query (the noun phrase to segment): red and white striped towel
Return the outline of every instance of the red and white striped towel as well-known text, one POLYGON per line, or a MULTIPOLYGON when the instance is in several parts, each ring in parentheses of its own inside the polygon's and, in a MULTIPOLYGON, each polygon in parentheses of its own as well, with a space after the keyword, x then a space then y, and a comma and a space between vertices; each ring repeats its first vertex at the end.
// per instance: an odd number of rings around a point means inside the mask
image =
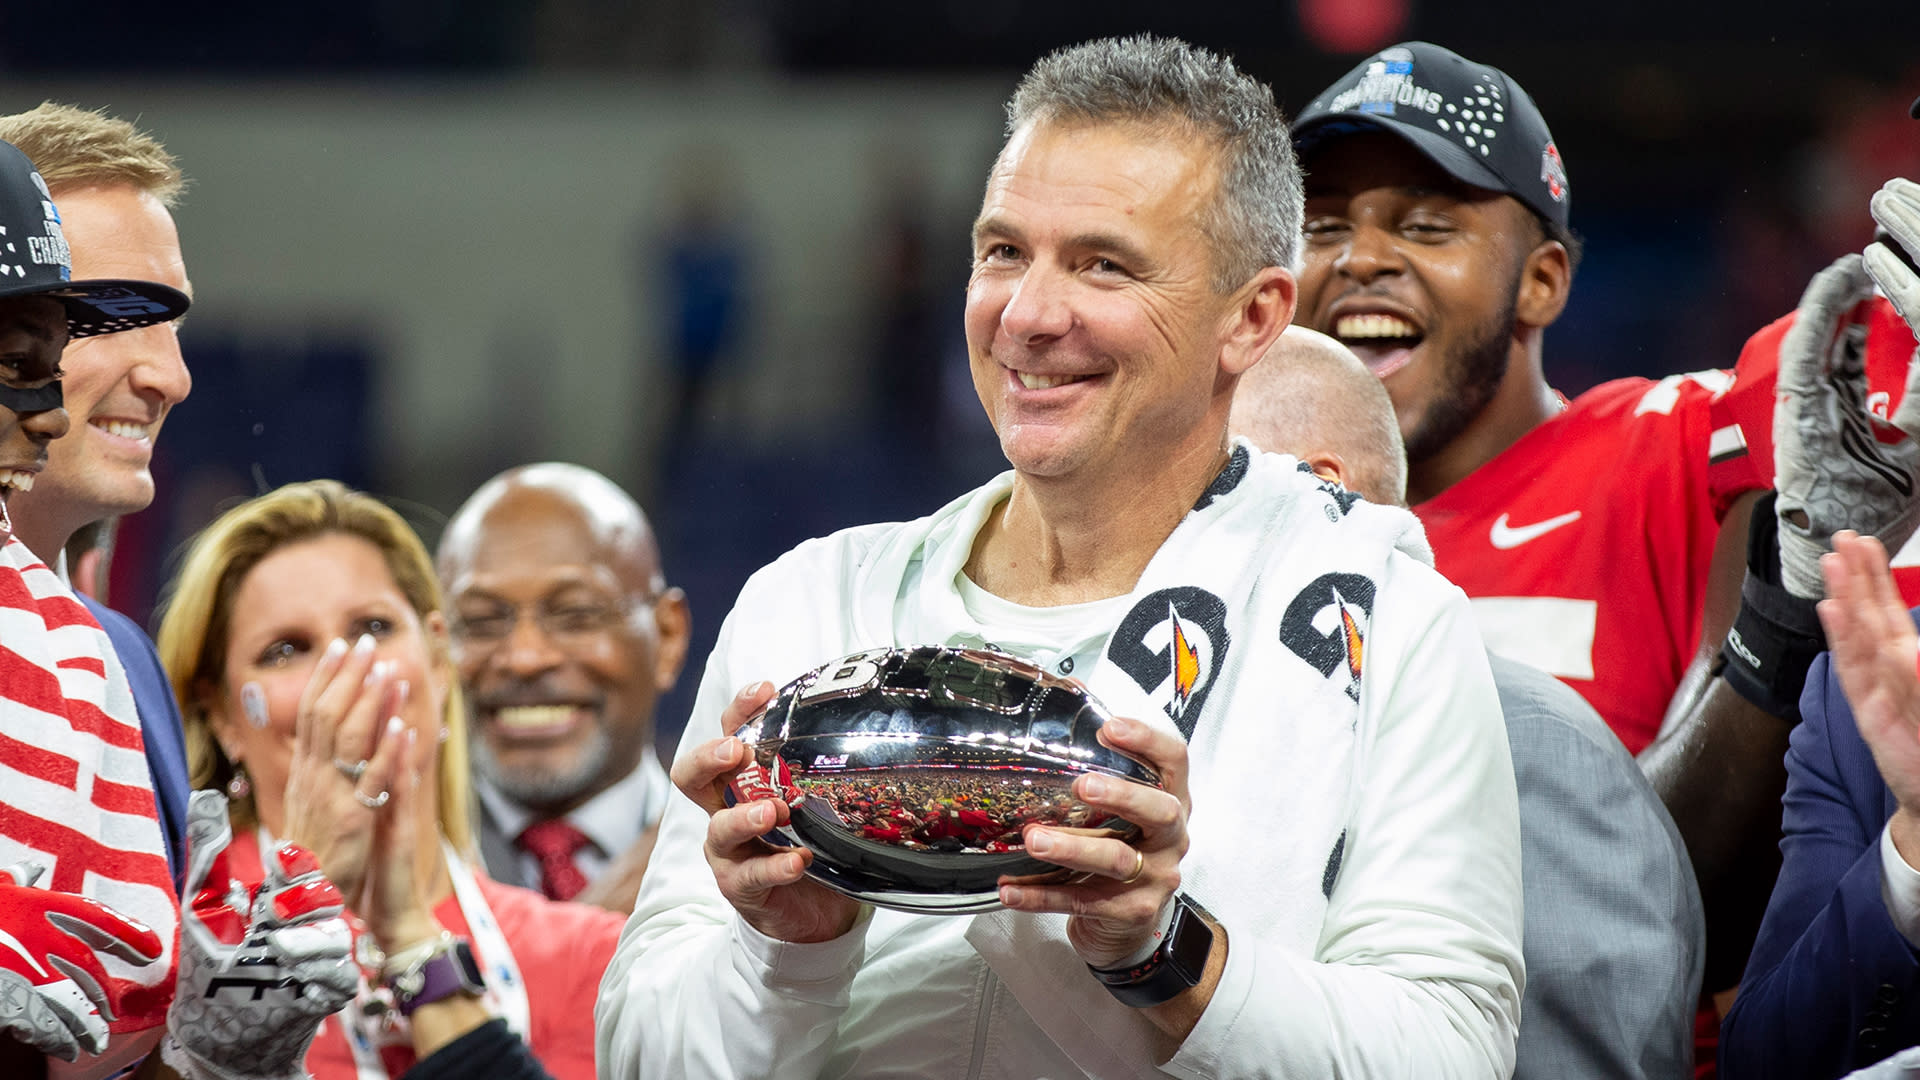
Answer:
POLYGON ((49 867, 40 887, 89 896, 151 927, 166 945, 161 961, 140 969, 104 954, 115 1037, 161 1026, 174 990, 179 912, 164 851, 138 716, 125 673, 104 631, 65 585, 17 539, 0 546, 0 866, 31 859, 49 867))

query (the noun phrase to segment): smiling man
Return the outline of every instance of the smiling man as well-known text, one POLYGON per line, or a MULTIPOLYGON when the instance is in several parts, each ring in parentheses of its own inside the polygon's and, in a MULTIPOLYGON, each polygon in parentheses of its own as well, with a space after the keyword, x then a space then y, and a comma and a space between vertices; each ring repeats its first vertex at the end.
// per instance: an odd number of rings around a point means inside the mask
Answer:
MULTIPOLYGON (((190 288, 171 212, 185 182, 176 161, 155 138, 103 113, 48 103, 27 112, 0 117, 0 139, 13 143, 33 161, 56 201, 76 278, 133 279, 160 287, 119 301, 126 314, 141 321, 139 328, 73 340, 63 354, 65 406, 72 420, 67 434, 52 443, 46 467, 29 490, 18 491, 10 506, 18 537, 50 566, 57 567, 69 538, 83 527, 146 508, 155 495, 150 460, 161 423, 191 388, 177 339, 177 318, 187 307, 190 288)), ((183 868, 188 775, 177 706, 149 639, 134 622, 82 593, 81 599, 106 631, 125 667, 138 709, 169 856, 177 879, 183 868)))
MULTIPOLYGON (((147 508, 156 494, 151 469, 154 446, 168 413, 188 395, 191 385, 173 322, 74 342, 63 357, 66 404, 73 422, 69 434, 53 443, 48 470, 20 500, 21 539, 45 559, 56 560, 73 533, 86 525, 147 508)), ((0 138, 18 145, 36 164, 52 190, 73 255, 75 277, 151 280, 192 295, 171 210, 185 185, 179 168, 161 144, 121 120, 67 106, 46 104, 28 112, 0 118, 0 138)))
MULTIPOLYGON (((1569 402, 1551 388, 1544 372, 1545 334, 1566 305, 1580 248, 1569 228, 1572 192, 1567 164, 1532 99, 1507 74, 1428 43, 1410 42, 1378 52, 1319 95, 1296 120, 1292 135, 1309 175, 1299 322, 1347 343, 1385 384, 1397 411, 1409 461, 1408 500, 1433 542, 1437 568, 1466 590, 1490 650, 1557 675, 1589 700, 1644 768, 1685 839, 1708 917, 1707 989, 1721 990, 1738 978, 1774 874, 1787 711, 1752 688, 1813 658, 1780 615, 1781 544, 1773 542, 1775 512, 1760 500, 1776 462, 1751 460, 1748 447, 1774 415, 1771 381, 1739 381, 1728 371, 1610 381, 1569 402), (1763 524, 1749 553, 1749 520, 1763 524)), ((1793 703, 1798 693, 1774 686, 1772 697, 1793 703)))
POLYGON ((455 656, 478 735, 473 747, 482 854, 494 878, 541 890, 554 899, 576 899, 630 911, 671 787, 652 747, 655 703, 676 682, 689 645, 689 610, 682 590, 666 587, 654 534, 639 505, 606 477, 577 465, 549 463, 514 468, 486 483, 453 515, 440 544, 437 567, 452 606, 455 656))
POLYGON ((751 577, 721 630, 672 771, 676 787, 634 915, 603 983, 595 1024, 602 1077, 983 1077, 1509 1076, 1519 1000, 1521 915, 1517 802, 1495 689, 1463 595, 1420 561, 1419 526, 1406 511, 1369 504, 1227 434, 1234 389, 1293 314, 1300 178, 1272 92, 1221 57, 1176 41, 1144 37, 1090 42, 1041 59, 1015 90, 975 227, 964 325, 973 384, 1012 469, 917 521, 857 527, 803 544, 751 577), (751 758, 733 733, 782 681, 862 649, 988 643, 1085 682, 1115 716, 1098 738, 1155 769, 1163 787, 1083 775, 1074 797, 1142 826, 1137 842, 1033 824, 1004 840, 1073 873, 1064 880, 1000 878, 995 912, 957 917, 874 910, 806 875, 812 853, 771 847, 759 838, 791 807, 771 797, 728 805, 722 792, 751 758))
POLYGON ((1532 98, 1504 73, 1431 44, 1412 42, 1383 50, 1320 94, 1295 120, 1293 136, 1309 178, 1299 322, 1345 342, 1384 381, 1398 413, 1409 464, 1407 499, 1434 543, 1437 567, 1468 592, 1489 648, 1559 676, 1588 699, 1635 754, 1654 741, 1691 665, 1702 671, 1725 636, 1737 606, 1747 510, 1732 507, 1756 487, 1731 420, 1716 411, 1730 377, 1722 372, 1610 382, 1570 402, 1554 391, 1544 373, 1545 335, 1567 302, 1580 249, 1569 228, 1571 190, 1565 162, 1532 98))

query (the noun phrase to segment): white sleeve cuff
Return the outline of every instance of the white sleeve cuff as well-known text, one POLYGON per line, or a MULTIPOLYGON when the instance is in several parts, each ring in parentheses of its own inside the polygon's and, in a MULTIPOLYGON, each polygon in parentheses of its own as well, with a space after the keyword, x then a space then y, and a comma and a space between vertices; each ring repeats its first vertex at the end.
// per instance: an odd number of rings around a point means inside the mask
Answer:
POLYGON ((1883 899, 1895 927, 1911 945, 1920 948, 1920 873, 1908 864, 1897 850, 1891 837, 1890 826, 1883 829, 1880 841, 1882 891, 1883 899))
POLYGON ((787 995, 824 1004, 844 1004, 852 978, 864 959, 865 934, 874 910, 864 905, 850 932, 827 942, 801 944, 788 942, 765 936, 736 913, 732 921, 735 966, 766 988, 787 995))

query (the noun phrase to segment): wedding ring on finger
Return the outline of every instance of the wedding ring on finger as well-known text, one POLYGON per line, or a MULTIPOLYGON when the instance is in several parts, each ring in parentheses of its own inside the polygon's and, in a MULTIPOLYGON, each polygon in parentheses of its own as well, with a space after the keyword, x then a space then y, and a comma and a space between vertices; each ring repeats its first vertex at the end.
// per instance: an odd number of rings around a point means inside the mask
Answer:
POLYGON ((369 810, 376 810, 382 808, 389 802, 391 792, 383 790, 376 796, 368 796, 360 792, 356 787, 353 792, 354 799, 369 810))
POLYGON ((1124 878, 1119 879, 1119 883, 1123 885, 1130 885, 1139 879, 1144 870, 1145 860, 1143 852, 1136 848, 1134 852, 1136 856, 1136 865, 1130 874, 1124 878))
POLYGON ((332 759, 332 766, 351 781, 356 781, 363 776, 369 765, 369 761, 365 759, 355 762, 348 762, 335 755, 332 759))

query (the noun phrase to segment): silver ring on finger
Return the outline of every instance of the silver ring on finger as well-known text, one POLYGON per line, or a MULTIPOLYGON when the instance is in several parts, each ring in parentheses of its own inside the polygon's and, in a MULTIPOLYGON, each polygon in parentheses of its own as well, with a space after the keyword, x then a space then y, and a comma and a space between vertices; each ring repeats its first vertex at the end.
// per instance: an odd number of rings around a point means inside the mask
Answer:
POLYGON ((369 761, 365 759, 355 762, 348 762, 335 755, 332 759, 332 766, 349 779, 355 782, 363 776, 369 765, 369 761))
POLYGON ((364 795, 356 787, 352 793, 356 801, 369 810, 376 810, 382 808, 388 803, 391 793, 384 789, 375 796, 364 795))

